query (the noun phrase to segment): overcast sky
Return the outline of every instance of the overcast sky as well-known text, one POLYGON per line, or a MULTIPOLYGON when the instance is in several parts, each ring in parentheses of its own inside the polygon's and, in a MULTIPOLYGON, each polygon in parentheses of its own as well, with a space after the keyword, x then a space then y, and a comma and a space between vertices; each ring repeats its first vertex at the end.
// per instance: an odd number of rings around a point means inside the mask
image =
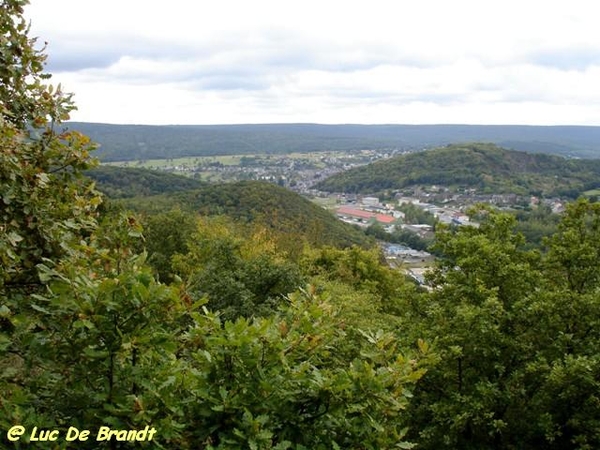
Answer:
POLYGON ((435 0, 289 1, 238 0, 32 0, 25 14, 32 22, 32 34, 47 42, 48 68, 53 82, 74 93, 79 110, 72 115, 72 120, 113 123, 168 124, 293 123, 386 123, 409 124, 436 123, 574 125, 600 125, 600 5, 592 1, 435 0))

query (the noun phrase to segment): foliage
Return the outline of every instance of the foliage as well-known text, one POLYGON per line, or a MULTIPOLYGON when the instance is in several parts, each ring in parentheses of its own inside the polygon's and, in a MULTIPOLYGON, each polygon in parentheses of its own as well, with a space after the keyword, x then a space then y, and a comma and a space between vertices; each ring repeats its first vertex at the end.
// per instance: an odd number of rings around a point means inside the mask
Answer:
MULTIPOLYGON (((360 358, 345 360, 342 349, 348 345, 341 312, 309 292, 293 294, 276 316, 250 321, 243 319, 223 324, 215 322, 212 332, 208 333, 202 328, 191 329, 186 335, 185 348, 190 360, 190 368, 197 376, 187 380, 189 400, 186 404, 186 417, 191 419, 192 440, 209 448, 292 449, 323 449, 338 448, 357 449, 412 448, 404 439, 405 432, 397 418, 404 413, 410 394, 408 389, 422 376, 423 370, 411 356, 400 354, 392 334, 364 332, 361 340, 352 344, 359 347, 360 358)), ((422 343, 419 358, 427 358, 428 348, 422 343)), ((197 317, 197 323, 212 316, 197 317)))
POLYGON ((34 48, 36 40, 27 37, 28 25, 21 16, 25 1, 10 0, 0 4, 0 45, 2 49, 2 63, 0 69, 0 254, 1 261, 0 289, 10 289, 36 283, 35 265, 44 258, 60 256, 64 251, 63 246, 72 240, 77 233, 92 226, 94 210, 100 201, 89 184, 77 177, 80 171, 91 165, 87 155, 92 146, 87 138, 75 132, 55 132, 55 125, 66 118, 73 107, 69 96, 62 93, 61 89, 45 84, 48 75, 43 72, 44 54, 34 48))
POLYGON ((571 291, 581 294, 596 291, 600 283, 600 272, 598 268, 600 264, 600 204, 580 199, 579 201, 569 204, 566 212, 558 226, 558 231, 547 240, 549 247, 548 263, 554 276, 553 280, 565 285, 571 291))
MULTIPOLYGON (((12 312, 14 331, 8 351, 11 370, 5 370, 6 389, 3 393, 6 422, 1 425, 10 428, 9 423, 64 429, 73 426, 83 429, 96 429, 106 424, 118 429, 131 428, 161 419, 169 411, 153 409, 152 393, 161 381, 159 370, 174 349, 174 313, 179 303, 174 290, 155 283, 148 270, 142 268, 143 256, 130 252, 131 240, 140 236, 139 228, 131 217, 122 217, 119 222, 100 227, 89 243, 81 246, 78 252, 58 262, 47 260, 38 266, 45 291, 21 299, 22 308, 12 312)), ((165 434, 171 430, 165 425, 165 434)))
POLYGON ((545 205, 540 205, 531 210, 521 210, 514 212, 517 220, 516 230, 524 236, 528 245, 535 247, 541 248, 543 243, 544 238, 549 237, 556 232, 560 217, 558 214, 554 214, 549 206, 545 205))
POLYGON ((191 235, 187 243, 188 253, 174 256, 174 267, 185 283, 188 291, 197 299, 207 296, 211 310, 219 310, 223 318, 234 319, 240 316, 248 317, 270 315, 283 299, 285 294, 292 292, 302 285, 300 274, 296 266, 284 258, 282 253, 277 251, 276 243, 271 237, 267 229, 236 225, 225 218, 198 219, 196 232, 191 235))
MULTIPOLYGON (((405 411, 412 387, 423 374, 430 353, 423 342, 413 354, 401 354, 395 335, 372 328, 358 329, 358 316, 346 312, 341 302, 335 307, 311 290, 290 295, 276 314, 253 320, 222 321, 222 314, 212 314, 199 302, 193 303, 187 291, 159 285, 143 266, 143 256, 131 251, 142 230, 134 217, 123 215, 116 221, 112 218, 95 232, 88 247, 54 265, 51 260, 39 268, 47 287, 45 295, 36 295, 30 305, 30 324, 40 328, 36 333, 27 328, 16 334, 11 361, 18 368, 4 372, 10 383, 3 395, 7 426, 15 422, 64 430, 68 426, 93 429, 107 424, 116 429, 142 428, 148 422, 159 430, 158 446, 183 448, 411 448, 398 419, 405 411)), ((250 259, 269 251, 270 240, 255 235, 254 245, 240 249, 243 256, 250 259)), ((212 221, 201 231, 227 234, 212 221)))
POLYGON ((403 221, 409 224, 427 224, 435 227, 437 221, 435 217, 432 213, 421 208, 417 206, 412 203, 403 203, 397 208, 405 214, 403 221))
POLYGON ((408 296, 413 293, 413 284, 409 282, 395 270, 382 263, 383 257, 379 249, 373 249, 367 250, 356 247, 345 249, 338 249, 330 247, 325 247, 317 249, 307 249, 300 262, 302 272, 319 280, 337 281, 352 287, 359 292, 363 291, 372 295, 380 304, 382 309, 391 308, 398 297, 408 296))
POLYGON ((147 409, 143 397, 157 387, 157 367, 168 358, 168 341, 174 332, 169 319, 172 308, 177 304, 175 292, 164 286, 157 285, 143 265, 143 256, 131 253, 132 240, 142 236, 132 217, 98 225, 97 216, 100 198, 82 172, 93 165, 88 153, 93 147, 88 139, 76 132, 56 131, 73 107, 69 95, 44 83, 49 76, 43 73, 44 53, 35 49, 35 40, 27 37, 28 28, 22 14, 26 1, 8 0, 1 4, 2 50, 0 141, 1 224, 0 243, 1 270, 0 287, 0 409, 0 429, 7 430, 13 425, 63 429, 69 426, 92 428, 102 425, 130 427, 169 415, 168 410, 147 409))
POLYGON ((598 421, 598 387, 593 380, 597 373, 597 348, 600 336, 596 331, 600 313, 596 284, 598 265, 590 266, 600 246, 595 229, 598 211, 587 202, 581 201, 570 206, 559 227, 559 233, 549 240, 547 254, 526 249, 523 236, 514 232, 515 217, 487 210, 480 228, 462 227, 453 231, 441 229, 436 236, 436 244, 443 256, 430 278, 434 286, 429 303, 414 306, 412 317, 418 319, 421 337, 434 341, 441 362, 429 372, 418 386, 407 423, 415 434, 411 436, 423 448, 594 448, 599 444, 598 421))
POLYGON ((178 209, 174 209, 168 212, 152 215, 144 216, 141 220, 144 228, 145 248, 148 253, 148 263, 154 270, 160 280, 167 283, 174 281, 175 271, 172 264, 174 255, 185 255, 188 251, 188 242, 197 228, 197 218, 194 214, 178 209))

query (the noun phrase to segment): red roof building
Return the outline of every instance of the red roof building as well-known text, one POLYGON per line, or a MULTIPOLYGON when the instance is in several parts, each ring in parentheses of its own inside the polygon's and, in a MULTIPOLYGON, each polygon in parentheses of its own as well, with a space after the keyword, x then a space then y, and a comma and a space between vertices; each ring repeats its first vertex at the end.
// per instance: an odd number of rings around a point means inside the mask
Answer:
POLYGON ((394 222, 397 219, 392 216, 384 214, 377 214, 376 213, 375 218, 378 222, 386 224, 390 224, 394 222))
POLYGON ((385 224, 389 224, 394 223, 396 219, 392 216, 383 214, 377 214, 355 208, 347 206, 341 206, 337 211, 337 216, 342 216, 359 219, 369 220, 374 219, 379 222, 385 224))

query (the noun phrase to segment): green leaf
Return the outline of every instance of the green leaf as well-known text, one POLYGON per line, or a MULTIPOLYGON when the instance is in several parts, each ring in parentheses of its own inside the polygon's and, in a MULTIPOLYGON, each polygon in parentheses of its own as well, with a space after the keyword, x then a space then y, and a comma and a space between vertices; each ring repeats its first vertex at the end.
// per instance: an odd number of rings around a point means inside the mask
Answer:
POLYGON ((9 317, 11 314, 11 312, 9 308, 5 305, 0 305, 0 317, 9 317))
POLYGON ((4 351, 8 349, 10 347, 12 342, 10 338, 4 333, 0 333, 0 351, 4 351))
POLYGON ((23 241, 23 237, 16 232, 14 231, 10 231, 7 235, 7 237, 9 241, 12 246, 16 246, 19 242, 23 241))
POLYGON ((30 305, 32 309, 49 315, 52 314, 49 310, 38 305, 33 303, 30 304, 30 305))

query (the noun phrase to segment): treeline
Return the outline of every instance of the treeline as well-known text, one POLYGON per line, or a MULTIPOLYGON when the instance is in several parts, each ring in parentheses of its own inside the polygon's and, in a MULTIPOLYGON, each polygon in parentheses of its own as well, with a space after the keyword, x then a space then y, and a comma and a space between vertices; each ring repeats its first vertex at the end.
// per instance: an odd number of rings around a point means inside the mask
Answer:
POLYGON ((88 135, 96 142, 101 143, 96 155, 103 161, 128 161, 150 159, 160 159, 193 156, 239 155, 305 153, 317 151, 349 151, 373 148, 391 148, 404 147, 404 141, 399 135, 391 136, 380 133, 381 127, 370 127, 359 125, 342 126, 332 125, 302 124, 213 125, 173 125, 169 126, 119 125, 71 122, 68 127, 88 135))
POLYGON ((264 153, 283 154, 295 152, 334 151, 346 151, 370 149, 389 150, 418 150, 460 142, 492 142, 503 147, 535 153, 550 153, 568 157, 599 158, 597 142, 600 138, 600 127, 568 126, 525 126, 503 125, 494 126, 474 125, 348 125, 288 124, 155 126, 139 125, 123 125, 70 122, 67 127, 81 132, 100 144, 97 155, 102 161, 124 161, 192 156, 231 155, 250 155, 264 153))

